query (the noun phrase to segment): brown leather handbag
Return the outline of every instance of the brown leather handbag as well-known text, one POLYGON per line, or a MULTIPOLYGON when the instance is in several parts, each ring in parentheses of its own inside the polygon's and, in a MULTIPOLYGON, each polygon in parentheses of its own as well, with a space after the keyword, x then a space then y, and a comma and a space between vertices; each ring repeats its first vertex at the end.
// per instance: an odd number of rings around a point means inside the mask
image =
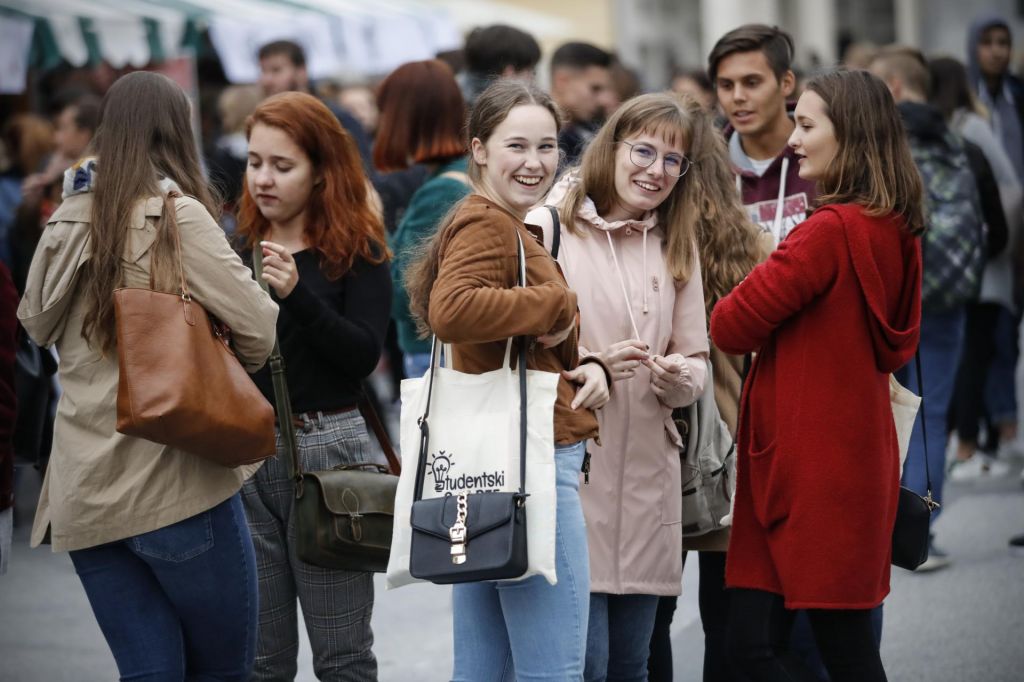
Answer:
POLYGON ((191 297, 183 270, 180 237, 172 194, 166 196, 161 229, 172 230, 180 279, 180 293, 155 292, 152 272, 149 288, 117 288, 114 293, 119 372, 116 431, 160 443, 195 454, 227 467, 259 462, 276 454, 273 407, 263 396, 230 348, 228 329, 210 317, 202 306, 191 297))

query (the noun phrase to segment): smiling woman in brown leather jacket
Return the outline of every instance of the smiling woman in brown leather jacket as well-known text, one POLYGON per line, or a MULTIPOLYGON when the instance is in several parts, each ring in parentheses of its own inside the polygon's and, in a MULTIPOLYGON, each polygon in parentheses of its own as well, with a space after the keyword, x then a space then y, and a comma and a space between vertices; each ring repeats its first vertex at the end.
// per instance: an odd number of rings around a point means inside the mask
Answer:
POLYGON ((577 487, 587 439, 597 437, 597 422, 592 410, 601 407, 608 399, 608 378, 602 365, 594 361, 579 364, 576 297, 543 247, 527 230, 523 218, 545 195, 557 166, 557 112, 548 95, 524 83, 500 81, 480 95, 469 122, 470 161, 467 169, 474 189, 441 227, 424 258, 412 267, 407 280, 413 314, 441 340, 452 344, 453 366, 461 372, 480 373, 500 368, 508 336, 531 336, 528 368, 561 373, 554 413, 557 506, 556 559, 557 585, 549 585, 541 575, 518 581, 456 584, 453 589, 455 660, 453 680, 503 679, 510 673, 522 679, 582 679, 589 601, 589 572, 586 537, 577 487), (527 287, 517 287, 517 231, 522 238, 526 254, 527 287))

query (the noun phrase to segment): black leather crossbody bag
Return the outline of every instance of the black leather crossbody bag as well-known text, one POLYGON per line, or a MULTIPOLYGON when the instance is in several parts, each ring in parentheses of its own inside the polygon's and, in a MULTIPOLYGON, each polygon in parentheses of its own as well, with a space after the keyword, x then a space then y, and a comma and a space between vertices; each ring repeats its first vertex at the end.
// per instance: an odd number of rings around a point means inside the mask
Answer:
MULTIPOLYGON (((461 494, 431 499, 421 499, 429 446, 429 412, 438 351, 436 337, 431 350, 431 365, 426 407, 419 423, 421 433, 418 464, 411 515, 412 535, 410 553, 410 572, 413 577, 439 584, 446 584, 518 578, 526 572, 528 565, 526 499, 527 398, 526 393, 526 338, 521 336, 518 357, 518 372, 520 400, 520 484, 518 492, 488 492, 461 494)), ((525 254, 520 236, 518 250, 519 286, 525 286, 525 254)))
POLYGON ((915 356, 915 362, 918 386, 922 399, 919 413, 921 421, 925 458, 926 486, 927 490, 926 496, 922 497, 905 486, 900 487, 896 520, 893 531, 892 550, 892 565, 912 571, 916 570, 928 557, 930 534, 930 522, 933 511, 941 505, 932 498, 932 487, 928 465, 927 433, 925 425, 923 388, 920 356, 919 351, 915 356))

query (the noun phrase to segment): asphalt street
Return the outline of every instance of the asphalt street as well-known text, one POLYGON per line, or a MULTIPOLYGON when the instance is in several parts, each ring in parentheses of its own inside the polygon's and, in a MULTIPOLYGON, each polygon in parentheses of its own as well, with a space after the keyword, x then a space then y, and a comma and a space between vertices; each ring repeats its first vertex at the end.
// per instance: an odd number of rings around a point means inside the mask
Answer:
MULTIPOLYGON (((947 483, 945 504, 935 527, 938 543, 954 559, 951 567, 928 574, 915 574, 893 568, 891 593, 885 603, 882 657, 891 682, 974 682, 1016 682, 1024 679, 1024 553, 1014 554, 1006 544, 1010 536, 1024 533, 1024 489, 1020 475, 1024 462, 1016 460, 1009 477, 966 484, 947 483)), ((19 469, 15 540, 8 574, 0 578, 0 682, 98 682, 117 679, 115 666, 67 555, 51 553, 48 548, 28 549, 28 536, 39 484, 38 473, 27 467, 19 469)), ((438 682, 450 679, 452 643, 450 589, 421 583, 387 591, 378 575, 373 625, 380 682, 438 682)), ((703 641, 697 606, 697 563, 689 560, 683 579, 683 592, 672 628, 675 680, 686 682, 701 680, 703 641)), ((298 681, 315 681, 308 643, 302 634, 298 681)))

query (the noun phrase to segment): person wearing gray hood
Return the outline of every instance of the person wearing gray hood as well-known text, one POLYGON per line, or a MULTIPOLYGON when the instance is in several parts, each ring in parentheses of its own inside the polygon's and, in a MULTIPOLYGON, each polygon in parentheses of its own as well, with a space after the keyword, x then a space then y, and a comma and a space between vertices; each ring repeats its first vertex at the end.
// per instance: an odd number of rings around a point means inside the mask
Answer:
MULTIPOLYGON (((1024 182, 1024 82, 1009 73, 1012 50, 1012 35, 1008 21, 1000 15, 989 13, 978 17, 969 28, 967 44, 967 66, 970 84, 979 100, 989 111, 991 124, 1019 178, 1024 182)), ((1019 353, 1020 308, 1006 308, 1000 313, 996 329, 996 352, 988 377, 985 400, 989 415, 991 437, 989 447, 993 448, 997 439, 1000 454, 1008 454, 1010 450, 1021 450, 1018 435, 1017 404, 1014 379, 1019 353)), ((1021 284, 1018 280, 1014 292, 1014 302, 1018 303, 1022 297, 1021 284)), ((1020 249, 1015 249, 1015 258, 1020 259, 1020 249)))

